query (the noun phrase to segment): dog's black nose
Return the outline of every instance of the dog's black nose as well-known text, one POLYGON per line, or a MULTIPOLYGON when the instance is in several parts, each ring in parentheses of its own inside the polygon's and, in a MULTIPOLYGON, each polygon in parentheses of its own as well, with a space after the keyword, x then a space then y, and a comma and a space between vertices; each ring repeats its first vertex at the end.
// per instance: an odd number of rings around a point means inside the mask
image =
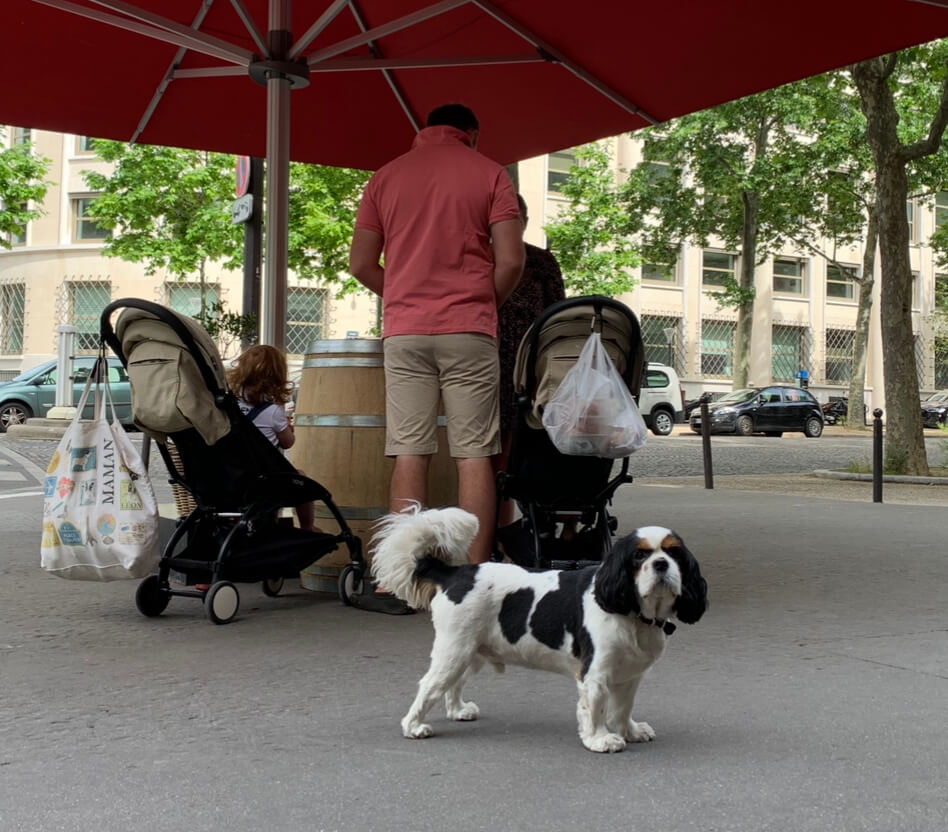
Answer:
POLYGON ((664 573, 668 570, 669 564, 667 560, 662 558, 663 559, 656 559, 652 564, 653 570, 659 573, 664 573))

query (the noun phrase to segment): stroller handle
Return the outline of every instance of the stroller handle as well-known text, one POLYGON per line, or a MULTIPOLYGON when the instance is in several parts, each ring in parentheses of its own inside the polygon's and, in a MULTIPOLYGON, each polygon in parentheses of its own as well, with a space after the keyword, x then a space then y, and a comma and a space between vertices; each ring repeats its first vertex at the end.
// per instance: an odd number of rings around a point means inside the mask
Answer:
POLYGON ((221 388, 213 372, 206 362, 202 351, 185 325, 165 307, 146 300, 130 297, 114 301, 105 307, 100 318, 100 338, 106 342, 123 364, 128 365, 120 342, 111 324, 111 314, 121 308, 132 308, 139 309, 151 314, 170 327, 181 340, 186 350, 191 354, 208 389, 219 403, 226 395, 226 391, 221 388))

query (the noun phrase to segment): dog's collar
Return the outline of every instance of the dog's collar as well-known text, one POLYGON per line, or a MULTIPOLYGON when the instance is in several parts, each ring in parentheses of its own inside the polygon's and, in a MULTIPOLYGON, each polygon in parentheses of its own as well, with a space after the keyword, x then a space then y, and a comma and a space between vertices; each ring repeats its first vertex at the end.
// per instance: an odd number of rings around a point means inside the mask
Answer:
POLYGON ((646 625, 654 625, 661 628, 664 633, 669 636, 673 634, 677 628, 675 624, 665 620, 657 619, 649 619, 638 613, 638 619, 646 625))

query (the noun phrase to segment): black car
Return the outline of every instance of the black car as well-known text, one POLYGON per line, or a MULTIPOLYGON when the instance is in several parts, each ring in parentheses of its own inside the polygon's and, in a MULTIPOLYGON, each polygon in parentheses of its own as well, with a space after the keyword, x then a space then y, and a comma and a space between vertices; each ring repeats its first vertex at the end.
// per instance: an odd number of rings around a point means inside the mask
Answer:
MULTIPOLYGON (((804 389, 788 386, 777 385, 772 386, 741 389, 722 396, 709 411, 710 433, 733 433, 743 435, 758 433, 779 437, 786 431, 803 433, 808 437, 819 437, 822 433, 824 424, 823 411, 814 396, 804 389)), ((701 432, 701 410, 695 410, 690 419, 690 428, 697 433, 701 432)))
POLYGON ((948 390, 939 390, 921 402, 923 426, 927 428, 939 428, 948 424, 948 390))
MULTIPOLYGON (((692 412, 700 408, 700 404, 701 396, 690 399, 684 401, 684 416, 685 422, 689 420, 692 412)), ((710 392, 709 409, 712 408, 710 404, 715 402, 726 395, 728 392, 710 392)))

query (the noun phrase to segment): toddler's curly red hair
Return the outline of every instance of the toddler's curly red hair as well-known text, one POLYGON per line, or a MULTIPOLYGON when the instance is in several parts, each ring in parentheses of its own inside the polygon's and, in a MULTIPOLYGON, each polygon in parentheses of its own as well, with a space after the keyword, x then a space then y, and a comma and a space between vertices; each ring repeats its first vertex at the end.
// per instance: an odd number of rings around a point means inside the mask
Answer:
POLYGON ((286 359, 282 352, 270 345, 255 345, 240 355, 227 375, 229 385, 232 391, 247 403, 258 405, 268 402, 284 404, 292 397, 293 385, 289 380, 286 359))

